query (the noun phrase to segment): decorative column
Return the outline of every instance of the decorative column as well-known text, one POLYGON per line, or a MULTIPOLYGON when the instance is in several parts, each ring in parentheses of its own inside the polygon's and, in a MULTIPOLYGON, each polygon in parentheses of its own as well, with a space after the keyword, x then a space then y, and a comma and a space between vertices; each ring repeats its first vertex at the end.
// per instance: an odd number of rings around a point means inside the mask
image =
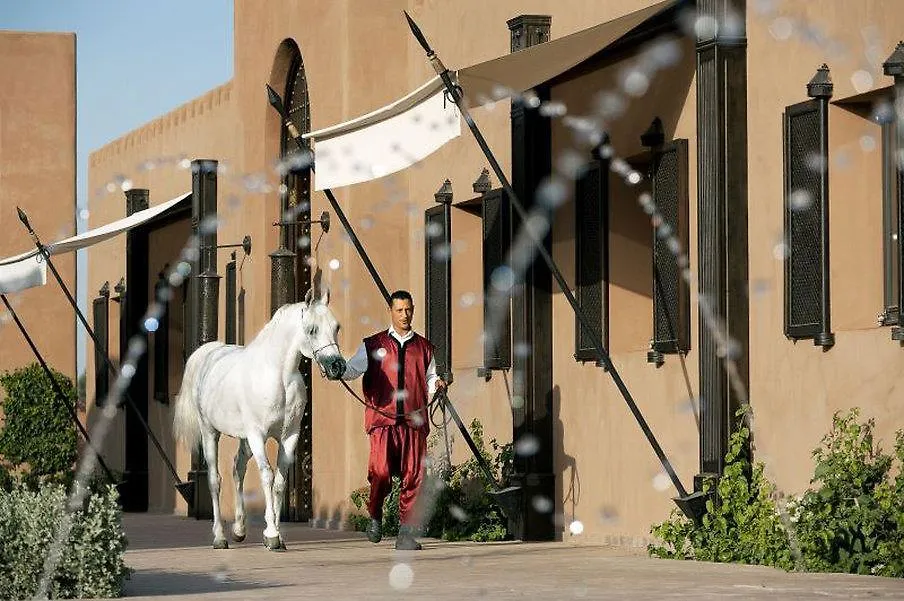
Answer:
MULTIPOLYGON (((192 161, 192 226, 198 242, 198 260, 192 269, 192 276, 189 280, 189 317, 193 334, 190 338, 192 345, 188 354, 204 344, 216 340, 218 336, 218 297, 220 277, 217 273, 217 172, 218 164, 216 160, 197 159, 192 161)), ((189 473, 189 480, 195 481, 192 514, 196 519, 212 519, 212 504, 207 479, 207 466, 199 447, 192 453, 192 469, 189 473)))
MULTIPOLYGON (((553 519, 555 508, 553 389, 552 314, 552 278, 549 268, 538 258, 527 270, 512 300, 513 364, 513 438, 515 442, 528 436, 538 442, 538 451, 530 456, 515 456, 515 477, 523 487, 521 523, 515 525, 515 537, 528 541, 553 540, 556 536, 556 526, 553 519)), ((513 188, 528 212, 538 208, 535 196, 539 184, 551 171, 551 125, 549 120, 523 102, 513 100, 511 109, 512 163, 511 179, 513 188)), ((512 53, 549 40, 551 17, 542 15, 521 15, 508 21, 512 53)), ((540 86, 535 91, 541 102, 549 99, 549 87, 540 86)), ((552 211, 547 207, 539 208, 551 223, 552 211)), ((513 214, 512 231, 517 232, 521 224, 513 214)), ((551 233, 542 242, 551 254, 551 233)))
POLYGON ((698 167, 698 267, 699 289, 711 315, 721 317, 721 323, 707 324, 704 307, 700 308, 699 333, 699 369, 701 402, 700 473, 695 479, 695 490, 701 490, 703 479, 721 475, 735 410, 748 399, 738 397, 730 383, 722 362, 727 356, 735 361, 738 376, 746 389, 749 384, 749 340, 747 195, 747 151, 746 0, 697 0, 697 17, 715 24, 710 28, 699 28, 696 48, 698 167), (721 328, 717 336, 710 332, 710 327, 721 328))
MULTIPOLYGON (((897 188, 898 228, 898 251, 899 273, 904 274, 904 251, 902 245, 904 238, 904 161, 901 156, 904 151, 904 42, 899 42, 893 52, 883 65, 883 71, 886 76, 893 76, 894 82, 895 144, 897 151, 897 155, 894 159, 897 188)), ((904 287, 899 279, 897 295, 898 299, 898 325, 893 327, 891 335, 893 340, 904 342, 904 287)))

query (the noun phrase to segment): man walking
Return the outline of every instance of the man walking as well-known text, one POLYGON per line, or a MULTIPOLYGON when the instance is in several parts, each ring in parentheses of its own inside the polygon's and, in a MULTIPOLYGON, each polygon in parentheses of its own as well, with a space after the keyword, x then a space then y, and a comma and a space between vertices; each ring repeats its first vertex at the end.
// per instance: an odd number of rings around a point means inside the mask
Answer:
POLYGON ((414 538, 414 506, 424 475, 423 459, 426 453, 429 424, 427 405, 435 390, 445 390, 447 384, 437 375, 433 344, 411 329, 414 307, 411 293, 399 289, 391 295, 389 303, 391 327, 364 339, 354 356, 348 360, 342 379, 351 380, 363 375, 364 397, 369 406, 365 410, 365 427, 370 439, 368 474, 370 489, 368 508, 371 519, 367 532, 369 541, 376 543, 382 539, 382 511, 384 500, 391 490, 391 477, 397 474, 401 480, 400 503, 400 529, 395 549, 418 550, 422 547, 414 538))

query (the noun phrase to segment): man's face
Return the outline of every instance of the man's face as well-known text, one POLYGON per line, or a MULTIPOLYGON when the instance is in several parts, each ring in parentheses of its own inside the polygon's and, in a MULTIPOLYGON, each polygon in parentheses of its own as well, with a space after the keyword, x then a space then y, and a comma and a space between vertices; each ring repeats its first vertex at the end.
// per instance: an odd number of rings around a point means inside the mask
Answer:
POLYGON ((406 299, 393 299, 390 308, 391 319, 393 328, 400 333, 406 332, 410 330, 414 311, 413 305, 411 301, 406 299))

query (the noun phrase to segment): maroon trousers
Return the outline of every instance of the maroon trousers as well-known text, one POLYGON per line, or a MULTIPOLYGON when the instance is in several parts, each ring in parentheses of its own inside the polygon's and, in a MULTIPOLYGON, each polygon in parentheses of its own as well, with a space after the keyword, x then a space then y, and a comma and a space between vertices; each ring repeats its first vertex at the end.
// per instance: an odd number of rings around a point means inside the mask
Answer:
POLYGON ((427 433, 421 429, 415 429, 403 423, 375 428, 370 432, 370 450, 368 470, 368 480, 370 484, 370 492, 368 510, 372 518, 381 520, 384 500, 391 491, 392 476, 397 475, 401 480, 400 503, 400 522, 404 525, 412 525, 415 520, 413 508, 424 477, 423 459, 426 452, 427 433))

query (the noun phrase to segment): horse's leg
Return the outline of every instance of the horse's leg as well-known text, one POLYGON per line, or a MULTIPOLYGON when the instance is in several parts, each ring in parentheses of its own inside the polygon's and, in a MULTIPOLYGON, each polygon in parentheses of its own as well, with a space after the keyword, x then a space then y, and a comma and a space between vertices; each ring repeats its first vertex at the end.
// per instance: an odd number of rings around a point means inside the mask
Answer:
POLYGON ((235 497, 235 519, 232 530, 234 539, 237 543, 243 541, 246 535, 246 519, 243 490, 243 482, 246 472, 248 461, 251 456, 246 439, 240 439, 237 452, 234 459, 233 474, 235 497))
MULTIPOLYGON (((285 432, 279 446, 277 468, 277 473, 274 478, 273 491, 274 502, 280 507, 283 500, 287 473, 294 461, 294 454, 299 435, 300 425, 300 420, 294 419, 289 431, 285 432)), ((278 531, 280 515, 278 511, 275 517, 275 523, 278 531)), ((280 538, 281 544, 285 545, 280 538)))
POLYGON ((224 532, 220 512, 219 497, 221 480, 218 467, 218 449, 219 433, 207 425, 202 425, 201 431, 204 456, 207 464, 208 480, 211 497, 213 514, 213 530, 214 540, 213 545, 214 549, 227 549, 228 545, 224 532))
POLYGON ((273 482, 274 476, 266 455, 265 436, 259 433, 248 434, 247 441, 259 469, 262 490, 265 500, 265 518, 266 526, 264 532, 264 544, 272 550, 279 548, 280 544, 277 528, 275 524, 276 510, 273 493, 273 482))

